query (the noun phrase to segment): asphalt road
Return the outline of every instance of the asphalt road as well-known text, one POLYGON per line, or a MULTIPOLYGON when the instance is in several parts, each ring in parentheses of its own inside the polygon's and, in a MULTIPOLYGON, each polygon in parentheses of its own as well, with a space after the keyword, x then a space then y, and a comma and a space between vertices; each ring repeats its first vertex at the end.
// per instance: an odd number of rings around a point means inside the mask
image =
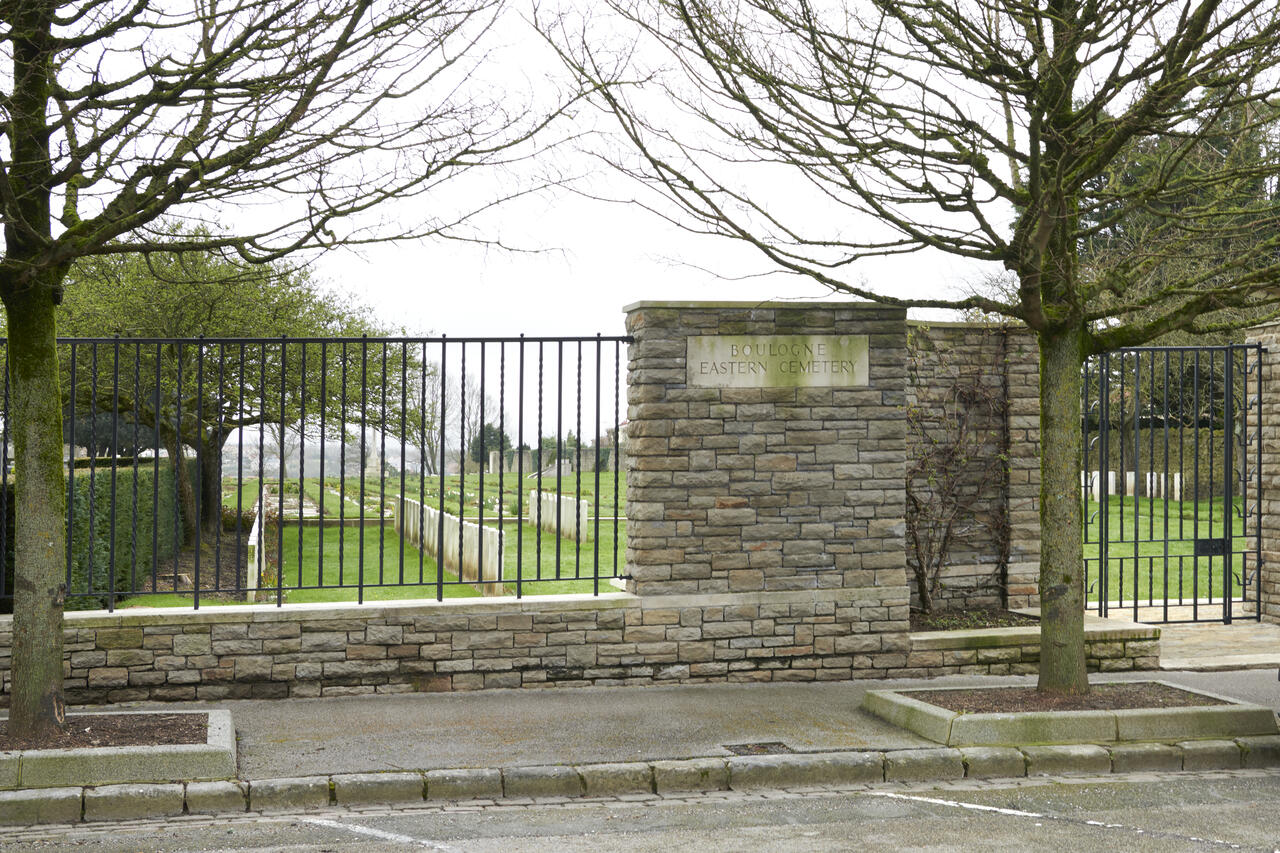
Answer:
POLYGON ((401 810, 343 811, 211 819, 182 818, 163 822, 41 828, 16 832, 0 839, 5 850, 166 851, 429 851, 471 853, 517 853, 521 851, 779 851, 910 850, 1125 851, 1280 850, 1280 770, 1136 775, 1102 780, 1025 780, 997 783, 967 782, 936 786, 876 786, 866 790, 714 794, 682 797, 414 808, 401 810))

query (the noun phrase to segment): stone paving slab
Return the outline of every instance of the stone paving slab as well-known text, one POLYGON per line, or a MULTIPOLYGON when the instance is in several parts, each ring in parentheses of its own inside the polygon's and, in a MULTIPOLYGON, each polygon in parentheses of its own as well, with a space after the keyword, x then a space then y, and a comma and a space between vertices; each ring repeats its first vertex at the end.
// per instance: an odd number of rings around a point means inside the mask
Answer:
POLYGON ((1280 667, 1280 626, 1251 620, 1240 620, 1230 624, 1195 624, 1162 626, 1161 669, 1169 671, 1190 671, 1209 672, 1248 669, 1272 669, 1280 667))

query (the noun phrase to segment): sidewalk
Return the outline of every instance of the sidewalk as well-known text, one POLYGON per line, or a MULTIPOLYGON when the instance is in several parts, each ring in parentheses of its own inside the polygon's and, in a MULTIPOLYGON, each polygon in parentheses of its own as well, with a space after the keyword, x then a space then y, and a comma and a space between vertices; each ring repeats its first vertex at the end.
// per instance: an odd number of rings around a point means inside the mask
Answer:
MULTIPOLYGON (((1035 683, 1030 678, 961 676, 928 680, 866 681, 814 684, 716 684, 658 687, 480 691, 471 693, 415 694, 283 700, 257 700, 141 706, 173 709, 224 708, 231 711, 238 736, 240 777, 245 779, 364 772, 647 761, 731 755, 726 746, 779 741, 795 752, 929 748, 937 745, 858 710, 865 690, 892 687, 1035 683)), ((1274 671, 1257 670, 1234 673, 1129 673, 1091 677, 1095 680, 1158 678, 1280 709, 1280 685, 1274 671)))
MULTIPOLYGON (((824 787, 859 788, 903 782, 1183 770, 1244 770, 1280 766, 1280 735, 1171 743, 945 748, 858 710, 865 690, 917 686, 1028 684, 1034 678, 955 676, 941 679, 827 683, 681 685, 664 687, 498 690, 469 693, 383 695, 293 700, 244 700, 213 703, 133 704, 72 709, 118 711, 144 707, 175 711, 228 709, 237 733, 237 781, 198 782, 178 779, 141 783, 0 791, 0 825, 165 818, 186 814, 217 814, 416 804, 429 800, 492 802, 532 798, 664 796, 699 791, 824 787)), ((1156 678, 1280 709, 1280 686, 1272 669, 1231 672, 1134 673, 1094 676, 1094 681, 1156 678)))

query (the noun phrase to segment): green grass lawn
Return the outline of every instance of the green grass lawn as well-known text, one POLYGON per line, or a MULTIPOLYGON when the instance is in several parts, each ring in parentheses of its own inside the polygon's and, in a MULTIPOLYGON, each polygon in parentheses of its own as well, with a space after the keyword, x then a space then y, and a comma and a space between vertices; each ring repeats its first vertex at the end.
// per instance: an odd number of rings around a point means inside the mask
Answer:
MULTIPOLYGON (((1194 538, 1221 538, 1224 534, 1223 501, 1169 501, 1140 498, 1113 498, 1108 501, 1107 525, 1108 551, 1108 601, 1132 600, 1136 591, 1140 600, 1218 598, 1223 595, 1223 557, 1194 557, 1194 538)), ((1098 572, 1099 542, 1102 518, 1099 503, 1090 500, 1086 505, 1086 541, 1084 545, 1090 601, 1097 601, 1099 594, 1098 572)), ((1232 515, 1232 549, 1235 553, 1228 558, 1233 574, 1233 595, 1239 597, 1239 578, 1243 560, 1241 552, 1256 546, 1255 537, 1241 535, 1243 524, 1238 515, 1232 515)), ((1234 508, 1239 509, 1241 501, 1236 499, 1234 508)))
MULTIPOLYGON (((389 520, 384 526, 355 526, 285 524, 283 536, 282 582, 285 602, 334 602, 358 600, 363 582, 363 601, 437 598, 435 558, 401 539, 389 520)), ((521 595, 594 593, 597 586, 593 576, 597 543, 591 540, 580 543, 539 532, 530 524, 504 523, 506 546, 504 550, 504 594, 517 594, 517 571, 522 579, 518 590, 521 595), (556 541, 560 547, 560 569, 556 570, 556 541)), ((615 591, 607 579, 614 571, 614 538, 612 521, 600 521, 600 592, 615 591)), ((191 606, 193 597, 190 592, 135 596, 121 600, 118 606, 191 606)), ((472 584, 458 583, 454 572, 444 572, 444 598, 480 597, 482 591, 472 584)), ((201 606, 243 604, 231 596, 210 592, 201 592, 201 606)), ((275 602, 275 580, 260 589, 258 602, 275 602)), ((619 521, 618 571, 622 571, 622 561, 625 544, 625 522, 619 521)))

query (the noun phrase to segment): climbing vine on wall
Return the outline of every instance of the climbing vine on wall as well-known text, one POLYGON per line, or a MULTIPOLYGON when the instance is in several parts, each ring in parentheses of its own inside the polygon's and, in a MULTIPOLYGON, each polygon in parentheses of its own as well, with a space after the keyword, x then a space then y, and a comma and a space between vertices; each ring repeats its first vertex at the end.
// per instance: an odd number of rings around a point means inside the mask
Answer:
POLYGON ((960 561, 992 567, 985 577, 978 579, 974 592, 1000 593, 1009 556, 1009 529, 1007 511, 1008 458, 1007 397, 1004 364, 1004 332, 999 326, 931 329, 924 325, 911 327, 908 337, 908 394, 906 410, 909 449, 906 476, 906 535, 908 559, 916 589, 916 608, 930 614, 946 599, 947 569, 960 561))

